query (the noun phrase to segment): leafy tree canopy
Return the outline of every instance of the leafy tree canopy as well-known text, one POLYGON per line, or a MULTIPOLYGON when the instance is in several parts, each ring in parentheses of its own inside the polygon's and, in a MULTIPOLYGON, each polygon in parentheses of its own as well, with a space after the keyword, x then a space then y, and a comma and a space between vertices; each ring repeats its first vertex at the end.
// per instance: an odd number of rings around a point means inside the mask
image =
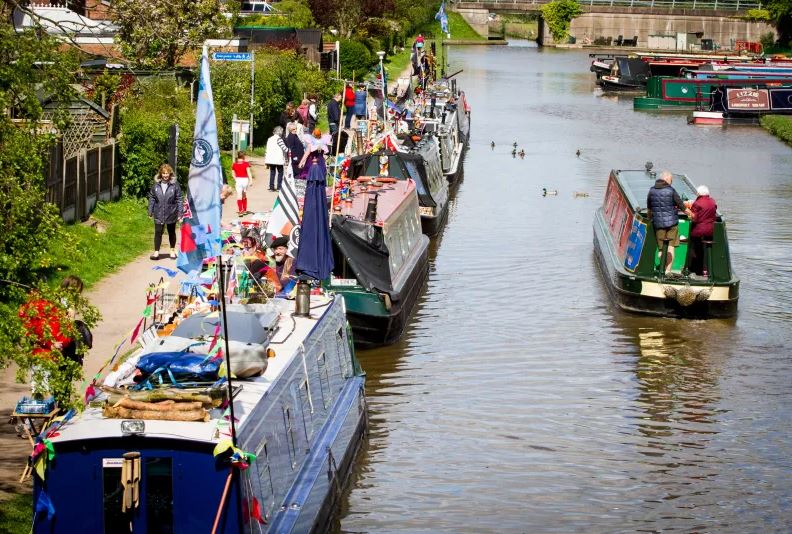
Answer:
POLYGON ((779 34, 779 42, 784 45, 788 45, 792 36, 792 0, 767 0, 763 3, 763 7, 769 12, 771 21, 774 23, 779 34))
POLYGON ((572 19, 582 14, 582 10, 579 4, 576 0, 554 0, 541 7, 542 16, 549 29, 555 43, 563 43, 569 35, 569 30, 572 19))
POLYGON ((223 14, 220 0, 112 0, 112 21, 120 27, 117 37, 125 56, 139 66, 153 68, 173 68, 187 52, 201 46, 205 39, 226 34, 230 24, 223 14))
MULTIPOLYGON (((60 43, 43 33, 30 30, 18 33, 5 18, 0 23, 0 119, 0 259, 0 368, 15 360, 23 375, 34 364, 51 369, 50 385, 57 390, 67 404, 73 378, 78 366, 63 362, 57 353, 48 363, 41 364, 41 359, 34 356, 31 339, 25 335, 18 312, 20 303, 26 299, 32 287, 37 287, 40 295, 51 302, 60 302, 61 294, 48 288, 47 284, 59 260, 50 250, 51 243, 65 241, 66 237, 57 209, 45 201, 44 171, 57 128, 62 128, 66 123, 66 112, 56 113, 51 123, 42 121, 43 110, 39 97, 45 96, 55 102, 65 102, 73 96, 71 85, 77 64, 75 55, 58 51, 60 43)), ((96 318, 96 311, 75 300, 74 307, 92 324, 96 318)))

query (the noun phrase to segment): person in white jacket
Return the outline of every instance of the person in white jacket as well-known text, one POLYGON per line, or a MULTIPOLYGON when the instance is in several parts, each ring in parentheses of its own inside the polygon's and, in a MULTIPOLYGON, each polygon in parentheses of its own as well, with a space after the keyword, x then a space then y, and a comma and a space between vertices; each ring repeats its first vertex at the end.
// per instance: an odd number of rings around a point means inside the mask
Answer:
POLYGON ((273 129, 273 134, 267 141, 265 156, 265 163, 269 168, 270 172, 269 185, 269 191, 276 191, 280 189, 282 185, 284 166, 288 152, 286 145, 283 140, 283 128, 278 126, 273 129), (276 173, 277 175, 277 189, 275 181, 276 173))

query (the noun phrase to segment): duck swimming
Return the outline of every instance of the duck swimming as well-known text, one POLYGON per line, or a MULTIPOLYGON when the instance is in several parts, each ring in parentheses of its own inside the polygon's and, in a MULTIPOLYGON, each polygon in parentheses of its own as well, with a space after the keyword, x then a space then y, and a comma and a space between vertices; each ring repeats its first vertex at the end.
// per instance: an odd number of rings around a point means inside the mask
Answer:
POLYGON ((523 149, 521 149, 518 154, 522 160, 524 158, 526 153, 525 152, 523 149))
POLYGON ((542 196, 554 196, 558 194, 558 191, 556 190, 549 190, 545 188, 542 189, 543 193, 542 196))

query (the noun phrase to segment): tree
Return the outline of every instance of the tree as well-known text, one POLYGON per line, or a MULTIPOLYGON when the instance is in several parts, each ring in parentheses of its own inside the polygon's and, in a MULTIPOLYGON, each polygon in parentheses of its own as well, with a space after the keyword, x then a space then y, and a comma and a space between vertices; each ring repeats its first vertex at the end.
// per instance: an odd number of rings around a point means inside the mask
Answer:
POLYGON ((542 16, 549 29, 555 43, 559 44, 564 42, 568 36, 571 20, 582 14, 582 10, 576 0, 554 0, 541 7, 542 16))
POLYGON ((207 38, 219 36, 227 32, 229 25, 223 14, 220 0, 112 0, 112 21, 119 26, 118 40, 125 56, 140 67, 173 69, 186 53, 201 46, 207 38))
MULTIPOLYGON (((77 66, 76 58, 72 54, 59 52, 60 44, 45 33, 30 30, 19 33, 4 18, 0 23, 0 144, 0 293, 0 367, 5 367, 11 361, 18 363, 23 374, 35 363, 42 368, 41 359, 35 357, 30 339, 26 337, 18 312, 20 303, 24 301, 33 286, 49 302, 59 302, 63 295, 47 287, 58 260, 49 249, 52 242, 64 242, 63 224, 55 207, 45 201, 44 169, 55 137, 54 131, 67 125, 66 111, 56 112, 51 122, 42 121, 43 112, 39 97, 46 94, 55 102, 66 102, 73 96, 71 86, 77 66)), ((59 355, 55 354, 53 359, 42 365, 52 370, 50 384, 58 388, 67 404, 75 366, 58 359, 59 355)), ((76 308, 91 324, 96 318, 95 310, 82 304, 76 303, 76 308)))
POLYGON ((769 12, 771 20, 775 25, 779 35, 778 42, 783 46, 790 46, 790 40, 792 40, 792 1, 788 0, 766 0, 762 6, 769 12))

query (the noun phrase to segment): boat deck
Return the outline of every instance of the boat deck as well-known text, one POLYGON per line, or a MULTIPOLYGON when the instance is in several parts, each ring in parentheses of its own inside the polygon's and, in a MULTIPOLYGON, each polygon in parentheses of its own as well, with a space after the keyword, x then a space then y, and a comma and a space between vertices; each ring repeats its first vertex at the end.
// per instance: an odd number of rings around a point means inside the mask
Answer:
MULTIPOLYGON (((267 368, 263 376, 247 379, 233 379, 234 388, 241 386, 234 398, 234 408, 237 421, 237 429, 242 428, 252 411, 292 361, 300 356, 302 344, 333 301, 333 297, 313 295, 310 318, 292 316, 294 301, 277 298, 270 301, 280 314, 277 330, 269 345, 275 350, 276 356, 269 359, 267 368)), ((193 422, 145 420, 145 437, 152 438, 178 439, 212 443, 231 436, 226 423, 220 419, 212 419, 206 422, 193 422)), ((101 408, 88 407, 84 412, 62 428, 57 436, 51 439, 54 443, 78 440, 117 438, 122 436, 120 425, 122 420, 103 417, 101 408)))

